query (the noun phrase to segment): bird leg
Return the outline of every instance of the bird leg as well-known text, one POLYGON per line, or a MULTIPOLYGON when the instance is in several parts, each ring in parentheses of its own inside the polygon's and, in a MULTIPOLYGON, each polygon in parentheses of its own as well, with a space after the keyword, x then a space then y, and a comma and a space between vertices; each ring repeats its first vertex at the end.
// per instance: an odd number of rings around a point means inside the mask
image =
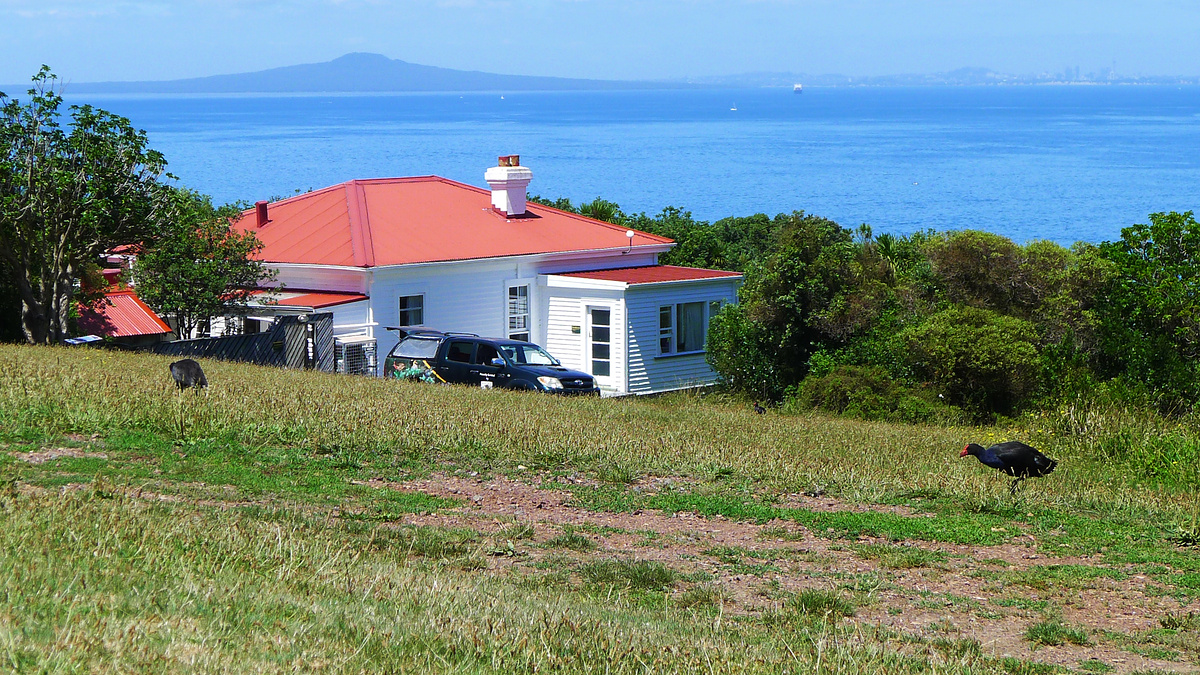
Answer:
POLYGON ((1015 497, 1016 491, 1019 485, 1023 479, 1021 478, 1016 478, 1013 482, 1010 487, 1010 496, 1015 497))

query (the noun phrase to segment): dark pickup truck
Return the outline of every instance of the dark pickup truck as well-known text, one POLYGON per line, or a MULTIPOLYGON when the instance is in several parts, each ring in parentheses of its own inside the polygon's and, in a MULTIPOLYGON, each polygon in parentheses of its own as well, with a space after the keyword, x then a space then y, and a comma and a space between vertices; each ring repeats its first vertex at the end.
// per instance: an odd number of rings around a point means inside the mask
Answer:
POLYGON ((533 343, 422 329, 402 329, 401 340, 386 358, 384 366, 385 377, 400 378, 470 385, 486 388, 494 387, 572 395, 600 395, 600 390, 591 375, 563 367, 558 360, 533 343))

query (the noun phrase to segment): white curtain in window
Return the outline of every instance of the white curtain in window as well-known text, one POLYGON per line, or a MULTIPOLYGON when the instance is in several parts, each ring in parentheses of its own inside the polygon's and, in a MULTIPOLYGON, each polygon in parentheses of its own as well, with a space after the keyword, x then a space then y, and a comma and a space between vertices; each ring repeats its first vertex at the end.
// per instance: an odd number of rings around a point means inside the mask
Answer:
POLYGON ((698 351, 703 349, 705 328, 704 323, 704 303, 699 302, 683 303, 678 305, 677 329, 678 333, 677 339, 679 352, 698 351))

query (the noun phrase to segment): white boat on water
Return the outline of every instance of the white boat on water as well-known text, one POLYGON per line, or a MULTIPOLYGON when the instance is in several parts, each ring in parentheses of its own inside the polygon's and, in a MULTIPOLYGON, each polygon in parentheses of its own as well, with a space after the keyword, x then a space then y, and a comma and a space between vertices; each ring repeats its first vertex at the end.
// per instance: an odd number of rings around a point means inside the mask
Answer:
POLYGON ((803 89, 802 88, 802 84, 796 83, 793 88, 794 94, 798 94, 802 93, 803 89))

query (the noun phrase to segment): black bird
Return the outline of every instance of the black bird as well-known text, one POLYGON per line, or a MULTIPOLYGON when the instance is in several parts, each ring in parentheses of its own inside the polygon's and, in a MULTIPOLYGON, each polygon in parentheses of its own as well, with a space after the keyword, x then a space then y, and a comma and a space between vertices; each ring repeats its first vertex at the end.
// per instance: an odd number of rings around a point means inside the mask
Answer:
POLYGON ((985 448, 975 443, 967 444, 960 453, 960 458, 972 454, 983 464, 1001 471, 1015 478, 1010 488, 1010 494, 1014 494, 1019 483, 1027 478, 1046 476, 1054 470, 1058 462, 1045 456, 1035 448, 1018 441, 1008 441, 985 448))
POLYGON ((760 415, 765 414, 766 410, 763 406, 756 402, 754 405, 754 411, 760 415))
POLYGON ((180 391, 190 387, 194 387, 198 390, 207 386, 207 381, 204 373, 199 363, 191 359, 184 359, 170 364, 170 373, 180 391))

